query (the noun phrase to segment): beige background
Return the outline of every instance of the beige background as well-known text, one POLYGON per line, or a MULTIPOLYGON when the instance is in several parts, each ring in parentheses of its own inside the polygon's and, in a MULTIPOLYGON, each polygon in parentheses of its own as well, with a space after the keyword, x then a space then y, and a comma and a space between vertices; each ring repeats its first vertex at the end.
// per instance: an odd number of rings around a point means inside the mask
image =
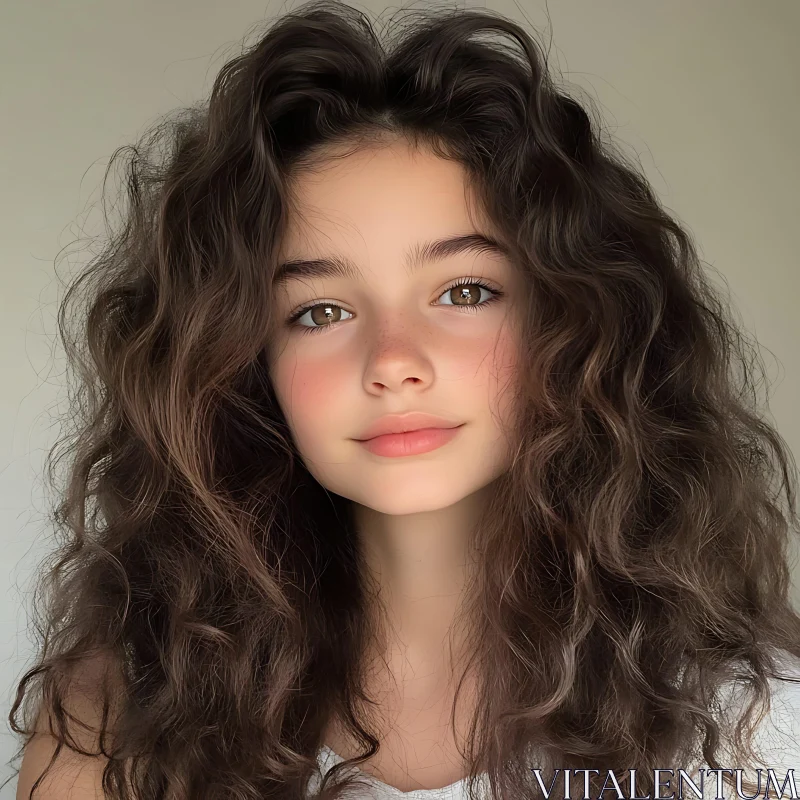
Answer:
MULTIPOLYGON (((0 342, 3 376, 0 392, 0 682, 0 714, 7 716, 14 684, 32 658, 25 614, 31 569, 47 545, 49 502, 42 483, 42 457, 58 433, 53 416, 63 398, 63 359, 55 338, 55 306, 64 280, 87 260, 88 237, 103 233, 100 187, 107 160, 116 147, 132 141, 160 114, 205 97, 220 66, 239 52, 239 40, 253 41, 262 20, 297 6, 240 0, 223 3, 205 0, 29 2, 6 0, 0 6, 0 342)), ((695 234, 701 257, 725 278, 745 326, 761 341, 771 383, 770 415, 796 455, 800 453, 800 423, 794 413, 800 393, 800 341, 798 243, 800 160, 796 141, 799 127, 800 0, 548 0, 480 3, 542 30, 557 77, 595 98, 609 131, 638 157, 665 205, 695 234)), ((0 725, 0 779, 6 778, 14 743, 6 725, 0 725)), ((399 4, 352 3, 375 13, 399 4)), ((800 606, 800 577, 795 567, 795 598, 800 606)), ((113 220, 116 185, 109 187, 113 220)), ((0 798, 14 797, 13 781, 0 798)))

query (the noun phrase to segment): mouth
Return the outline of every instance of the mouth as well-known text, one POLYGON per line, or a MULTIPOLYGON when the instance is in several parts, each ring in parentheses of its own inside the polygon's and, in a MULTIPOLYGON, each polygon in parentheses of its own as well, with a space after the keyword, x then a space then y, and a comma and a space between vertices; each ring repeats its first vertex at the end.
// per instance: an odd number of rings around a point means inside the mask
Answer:
POLYGON ((388 436, 404 436, 410 434, 415 434, 421 431, 451 430, 461 426, 441 426, 429 425, 405 431, 400 431, 392 433, 379 434, 365 439, 356 439, 356 441, 367 442, 378 438, 382 438, 388 436))
POLYGON ((437 427, 427 427, 401 433, 393 433, 380 435, 364 440, 355 440, 375 455, 386 457, 401 457, 422 454, 438 449, 452 441, 458 434, 464 424, 449 428, 437 427))

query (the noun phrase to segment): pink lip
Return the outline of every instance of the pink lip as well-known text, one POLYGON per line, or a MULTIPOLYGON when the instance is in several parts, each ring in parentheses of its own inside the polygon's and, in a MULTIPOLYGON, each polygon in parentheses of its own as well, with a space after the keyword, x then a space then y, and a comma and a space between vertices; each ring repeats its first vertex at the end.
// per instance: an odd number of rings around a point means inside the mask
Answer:
POLYGON ((425 453, 439 448, 454 438, 463 425, 451 428, 425 428, 408 432, 382 435, 366 440, 360 440, 361 444, 373 454, 388 457, 400 457, 425 453))

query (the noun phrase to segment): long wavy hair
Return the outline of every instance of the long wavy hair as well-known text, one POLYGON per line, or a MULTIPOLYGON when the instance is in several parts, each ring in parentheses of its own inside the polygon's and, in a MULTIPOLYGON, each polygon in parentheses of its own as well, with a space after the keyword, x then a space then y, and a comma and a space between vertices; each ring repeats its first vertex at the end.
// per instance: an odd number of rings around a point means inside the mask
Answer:
POLYGON ((644 176, 601 133, 583 105, 555 86, 542 46, 517 23, 487 10, 428 8, 379 33, 363 13, 334 1, 309 3, 283 16, 220 71, 208 102, 162 117, 135 146, 115 150, 109 169, 124 156, 128 205, 122 225, 70 286, 59 307, 58 326, 77 383, 66 420, 73 427, 47 455, 51 466, 67 457, 70 468, 52 519, 64 538, 41 568, 33 595, 41 653, 19 683, 9 720, 26 745, 38 723, 67 748, 104 759, 103 788, 113 798, 305 798, 329 714, 340 714, 363 753, 327 774, 319 797, 340 797, 347 768, 377 754, 380 744, 363 683, 363 654, 376 632, 365 614, 371 594, 354 536, 350 501, 325 490, 304 466, 272 388, 267 354, 275 324, 272 281, 295 178, 340 145, 351 149, 401 138, 460 164, 523 277, 521 352, 514 407, 512 464, 487 505, 475 541, 482 560, 467 601, 475 629, 469 665, 481 679, 464 755, 471 776, 488 773, 495 798, 542 797, 528 767, 636 770, 639 793, 653 791, 652 769, 703 761, 717 768, 729 740, 737 766, 759 757, 750 734, 768 708, 772 680, 780 680, 783 653, 800 658, 800 618, 790 603, 789 539, 797 532, 795 464, 787 444, 759 411, 760 356, 720 291, 704 274, 689 233, 663 209, 644 176), (720 722, 728 687, 737 678, 747 690, 730 731, 720 722), (96 727, 69 709, 75 696, 92 698, 96 727))

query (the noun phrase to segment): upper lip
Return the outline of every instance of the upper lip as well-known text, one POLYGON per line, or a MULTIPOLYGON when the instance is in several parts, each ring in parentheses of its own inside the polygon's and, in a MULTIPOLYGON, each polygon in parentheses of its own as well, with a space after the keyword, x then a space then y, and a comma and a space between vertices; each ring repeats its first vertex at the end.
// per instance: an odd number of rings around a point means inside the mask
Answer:
POLYGON ((439 416, 420 412, 410 412, 403 414, 392 414, 381 417, 361 434, 357 440, 364 441, 382 435, 408 432, 428 428, 451 428, 458 427, 461 423, 455 422, 439 416))

